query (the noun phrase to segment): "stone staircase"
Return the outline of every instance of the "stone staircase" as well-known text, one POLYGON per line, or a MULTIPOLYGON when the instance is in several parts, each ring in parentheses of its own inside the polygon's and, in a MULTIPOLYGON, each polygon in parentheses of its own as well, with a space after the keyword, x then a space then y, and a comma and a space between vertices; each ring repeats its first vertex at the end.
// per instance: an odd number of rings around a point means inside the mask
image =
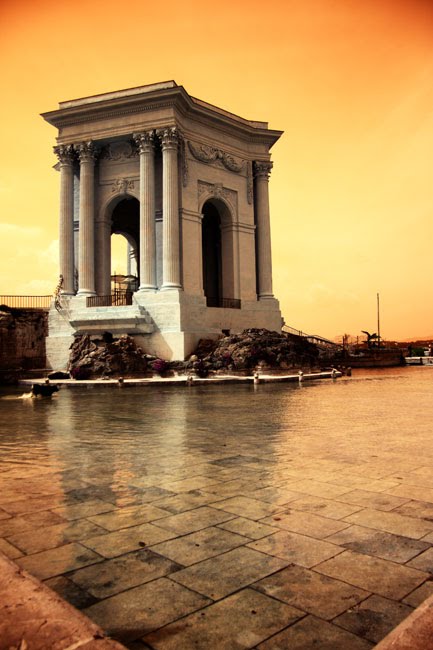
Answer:
POLYGON ((68 301, 60 303, 57 308, 51 307, 48 318, 48 335, 46 343, 47 366, 54 370, 64 370, 67 366, 69 355, 69 349, 74 339, 74 335, 81 334, 100 335, 107 331, 118 337, 123 334, 140 335, 152 334, 155 328, 152 319, 144 307, 137 304, 123 306, 87 307, 81 306, 74 309, 68 301))

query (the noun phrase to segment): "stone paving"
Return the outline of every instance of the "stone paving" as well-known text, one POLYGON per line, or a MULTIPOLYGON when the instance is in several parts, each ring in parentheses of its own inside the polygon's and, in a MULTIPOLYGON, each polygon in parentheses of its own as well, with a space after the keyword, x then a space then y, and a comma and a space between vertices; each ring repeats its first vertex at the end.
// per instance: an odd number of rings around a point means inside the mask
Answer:
POLYGON ((132 650, 227 649, 290 650, 364 650, 371 648, 433 592, 433 480, 429 455, 407 455, 376 449, 376 453, 348 459, 350 444, 341 460, 321 442, 305 439, 302 443, 303 454, 280 450, 277 463, 260 430, 236 441, 220 443, 209 432, 196 447, 190 446, 181 466, 163 472, 158 448, 149 442, 144 476, 107 473, 80 474, 78 467, 62 474, 60 486, 58 469, 48 464, 0 465, 0 550, 81 610, 116 639, 132 650))

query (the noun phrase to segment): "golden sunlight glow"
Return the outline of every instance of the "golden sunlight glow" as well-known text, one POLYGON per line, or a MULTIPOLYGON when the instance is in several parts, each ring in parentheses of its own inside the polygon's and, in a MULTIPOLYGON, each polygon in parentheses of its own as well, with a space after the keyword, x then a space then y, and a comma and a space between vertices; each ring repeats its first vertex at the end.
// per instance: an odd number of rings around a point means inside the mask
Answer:
POLYGON ((52 149, 57 132, 38 115, 57 108, 60 101, 174 78, 192 95, 250 119, 263 120, 285 133, 273 149, 274 170, 270 182, 273 247, 274 288, 287 323, 305 331, 331 337, 374 328, 377 291, 381 296, 383 336, 390 338, 433 335, 433 194, 433 2, 418 0, 283 0, 238 2, 194 0, 161 4, 132 0, 124 7, 110 0, 19 1, 2 4, 0 38, 3 98, 0 108, 2 154, 0 166, 0 236, 1 294, 51 294, 57 282, 58 174, 51 169, 56 162, 52 149))

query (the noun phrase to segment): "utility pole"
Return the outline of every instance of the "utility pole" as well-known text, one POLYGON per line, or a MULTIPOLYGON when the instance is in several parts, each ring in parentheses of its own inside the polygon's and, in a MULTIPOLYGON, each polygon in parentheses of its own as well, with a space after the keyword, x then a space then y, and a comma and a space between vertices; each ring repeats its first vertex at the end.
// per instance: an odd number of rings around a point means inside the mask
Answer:
POLYGON ((377 293, 377 323, 378 343, 378 347, 380 348, 381 343, 380 330, 380 308, 379 293, 377 293))

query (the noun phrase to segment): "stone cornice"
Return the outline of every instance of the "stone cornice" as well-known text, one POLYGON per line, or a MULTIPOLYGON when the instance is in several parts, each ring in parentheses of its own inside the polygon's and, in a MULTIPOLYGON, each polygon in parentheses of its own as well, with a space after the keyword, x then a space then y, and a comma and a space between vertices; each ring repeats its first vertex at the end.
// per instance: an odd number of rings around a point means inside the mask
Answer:
POLYGON ((130 95, 119 93, 114 93, 99 96, 97 100, 87 103, 83 99, 82 103, 67 102, 59 110, 43 113, 42 117, 51 124, 60 129, 67 126, 82 124, 165 108, 172 108, 180 114, 241 138, 248 141, 264 142, 270 147, 281 137, 282 131, 268 129, 266 123, 250 121, 191 97, 182 86, 166 87, 130 95))

